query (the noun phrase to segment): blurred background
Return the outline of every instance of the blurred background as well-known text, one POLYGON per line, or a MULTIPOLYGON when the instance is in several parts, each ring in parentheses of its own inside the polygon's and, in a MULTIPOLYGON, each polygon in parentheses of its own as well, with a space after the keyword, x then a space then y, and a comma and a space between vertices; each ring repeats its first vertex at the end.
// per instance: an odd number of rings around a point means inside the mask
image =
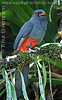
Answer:
POLYGON ((44 0, 17 0, 19 1, 15 0, 8 0, 10 1, 6 0, 7 1, 2 0, 0 3, 0 31, 1 29, 0 34, 0 53, 1 57, 5 57, 11 54, 12 51, 13 53, 13 45, 15 38, 23 24, 31 18, 33 11, 37 9, 41 9, 45 10, 47 18, 48 24, 46 34, 44 39, 41 43, 40 45, 44 43, 53 42, 55 42, 58 34, 58 29, 60 30, 62 29, 58 27, 60 27, 60 23, 62 23, 61 18, 62 20, 62 12, 61 14, 62 8, 62 4, 61 0, 59 3, 58 1, 60 0, 46 0, 48 1, 44 0))
MULTIPOLYGON (((4 1, 6 0, 1 0, 0 3, 0 59, 5 58, 7 56, 12 55, 13 49, 13 44, 16 37, 19 31, 23 24, 29 20, 30 20, 31 17, 33 12, 34 12, 34 10, 38 9, 42 9, 46 12, 47 20, 48 24, 47 29, 45 36, 43 40, 40 44, 39 46, 40 46, 45 43, 49 43, 60 42, 60 41, 62 37, 61 38, 62 30, 62 0, 17 0, 19 1, 15 0, 11 0, 7 1, 9 0, 4 1)), ((53 96, 54 94, 54 100, 62 100, 62 85, 54 85, 53 88, 54 92, 53 96)), ((33 98, 35 98, 35 97, 32 87, 36 85, 35 84, 31 84, 28 86, 29 92, 29 98, 32 98, 32 99, 29 100, 34 100, 33 98)), ((58 69, 51 65, 52 72, 54 72, 60 74, 62 73, 61 69, 58 69)), ((48 92, 50 94, 49 85, 47 85, 46 94, 46 96, 48 92)), ((4 99, 0 99, 3 100, 5 100, 5 96, 4 99)), ((48 97, 50 99, 48 100, 52 100, 52 99, 48 97)), ((37 89, 39 89, 38 86, 37 89)), ((47 95, 50 96, 51 96, 51 95, 47 95)), ((6 97, 6 94, 5 95, 6 97)))

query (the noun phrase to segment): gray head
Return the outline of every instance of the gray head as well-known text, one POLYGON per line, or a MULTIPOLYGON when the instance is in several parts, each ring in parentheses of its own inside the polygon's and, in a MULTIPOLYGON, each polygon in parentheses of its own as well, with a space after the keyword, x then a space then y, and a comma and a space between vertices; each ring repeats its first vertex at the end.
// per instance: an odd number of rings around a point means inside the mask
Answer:
POLYGON ((33 13, 31 18, 33 19, 46 20, 46 14, 44 10, 40 9, 39 10, 35 10, 34 13, 33 13))

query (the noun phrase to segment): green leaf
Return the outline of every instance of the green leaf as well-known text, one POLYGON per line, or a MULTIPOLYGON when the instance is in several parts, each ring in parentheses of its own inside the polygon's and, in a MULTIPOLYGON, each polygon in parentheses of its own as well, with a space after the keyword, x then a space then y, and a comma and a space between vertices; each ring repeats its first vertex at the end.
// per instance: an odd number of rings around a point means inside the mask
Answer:
POLYGON ((42 66, 39 61, 43 60, 41 59, 40 59, 37 61, 40 68, 42 69, 44 79, 43 77, 43 83, 44 89, 45 89, 47 81, 47 75, 44 63, 44 61, 42 66))
POLYGON ((51 77, 51 73, 50 62, 49 64, 49 76, 50 88, 52 98, 53 100, 52 90, 52 86, 51 77))
MULTIPOLYGON (((62 79, 51 78, 52 84, 61 85, 62 85, 62 79)), ((29 78, 28 81, 29 83, 34 82, 38 82, 40 80, 37 78, 29 78)), ((47 78, 47 83, 49 83, 49 78, 47 78)))
MULTIPOLYGON (((9 80, 7 72, 6 72, 3 68, 2 73, 6 80, 6 88, 7 96, 6 100, 17 100, 15 89, 14 85, 12 84, 14 83, 9 80), (5 72, 5 77, 4 75, 5 72)), ((12 79, 12 74, 10 75, 11 77, 11 81, 12 79)))
POLYGON ((15 88, 12 82, 10 83, 11 87, 11 90, 12 100, 17 100, 17 98, 15 88))
POLYGON ((40 100, 42 100, 41 96, 40 95, 40 100))
POLYGON ((5 69, 2 69, 2 73, 3 79, 6 79, 5 74, 5 69))
MULTIPOLYGON (((46 12, 48 25, 46 33, 45 38, 44 37, 45 42, 49 42, 47 41, 51 42, 55 42, 53 40, 55 36, 57 33, 57 27, 58 25, 57 20, 58 22, 57 12, 56 8, 52 8, 51 15, 52 22, 49 21, 49 15, 51 4, 54 2, 52 2, 49 0, 45 2, 49 5, 45 5, 43 7, 46 12), (49 1, 49 4, 48 3, 49 1), (48 37, 49 37, 49 38, 48 39, 48 37)), ((56 40, 55 39, 55 41, 56 41, 56 40)))
POLYGON ((21 5, 21 6, 24 10, 29 16, 30 17, 33 15, 31 14, 35 11, 28 5, 21 5))
POLYGON ((12 4, 12 8, 16 14, 20 19, 23 23, 24 23, 30 19, 30 17, 28 15, 21 6, 17 5, 15 5, 13 6, 12 4))
POLYGON ((38 63, 37 66, 39 79, 39 84, 40 92, 42 100, 46 100, 45 97, 44 86, 43 88, 42 78, 39 68, 38 63))
POLYGON ((8 10, 5 11, 1 12, 0 11, 0 16, 11 16, 12 15, 12 11, 8 10))
POLYGON ((0 53, 0 59, 2 59, 2 50, 0 53))
POLYGON ((11 100, 12 95, 11 94, 11 87, 10 83, 7 72, 5 71, 6 83, 6 88, 7 96, 6 100, 11 100))
MULTIPOLYGON (((5 88, 0 94, 0 97, 3 95, 6 90, 5 88)), ((2 89, 3 89, 3 88, 2 87, 2 89)))
POLYGON ((43 61, 43 64, 42 69, 43 75, 44 79, 43 77, 44 83, 43 82, 44 89, 45 89, 47 81, 47 76, 46 69, 44 63, 43 61))
POLYGON ((16 36, 18 34, 20 27, 13 23, 11 23, 10 26, 11 29, 14 36, 15 35, 16 36))
POLYGON ((5 20, 6 19, 15 24, 19 26, 22 26, 23 25, 23 21, 22 23, 21 21, 17 15, 13 12, 9 10, 7 10, 3 12, 0 12, 0 16, 5 16, 5 20))
POLYGON ((47 61, 50 59, 50 63, 57 66, 57 67, 62 68, 62 61, 60 60, 55 61, 52 59, 48 58, 49 57, 45 57, 44 56, 43 61, 49 62, 47 61))
POLYGON ((51 35, 47 27, 47 31, 46 31, 44 39, 45 43, 52 42, 53 40, 51 35), (49 38, 48 39, 48 37, 49 37, 49 38))
POLYGON ((19 70, 21 76, 22 82, 22 87, 23 95, 25 99, 25 100, 29 100, 28 96, 27 95, 25 84, 23 75, 21 71, 19 70))

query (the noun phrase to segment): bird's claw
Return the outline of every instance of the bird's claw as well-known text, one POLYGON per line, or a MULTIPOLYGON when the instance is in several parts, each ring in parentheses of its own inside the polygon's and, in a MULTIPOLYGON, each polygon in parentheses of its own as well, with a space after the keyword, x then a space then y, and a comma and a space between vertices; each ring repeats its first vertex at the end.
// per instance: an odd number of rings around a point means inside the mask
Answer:
POLYGON ((30 53, 31 52, 36 52, 36 51, 29 48, 28 52, 30 53))
MULTIPOLYGON (((36 52, 36 50, 31 50, 33 49, 29 48, 28 52, 36 52)), ((40 47, 34 47, 34 49, 36 49, 40 51, 40 47)))
POLYGON ((36 49, 40 51, 40 47, 33 47, 36 49))

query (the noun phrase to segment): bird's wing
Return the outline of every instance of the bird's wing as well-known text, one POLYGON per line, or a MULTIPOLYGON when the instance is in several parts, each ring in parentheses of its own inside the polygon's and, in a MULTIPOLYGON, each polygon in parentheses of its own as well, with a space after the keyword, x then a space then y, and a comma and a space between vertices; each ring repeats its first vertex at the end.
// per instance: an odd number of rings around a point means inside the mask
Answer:
POLYGON ((13 46, 14 50, 17 50, 22 43, 26 38, 32 30, 33 26, 33 24, 29 21, 25 23, 21 28, 16 38, 13 46))

